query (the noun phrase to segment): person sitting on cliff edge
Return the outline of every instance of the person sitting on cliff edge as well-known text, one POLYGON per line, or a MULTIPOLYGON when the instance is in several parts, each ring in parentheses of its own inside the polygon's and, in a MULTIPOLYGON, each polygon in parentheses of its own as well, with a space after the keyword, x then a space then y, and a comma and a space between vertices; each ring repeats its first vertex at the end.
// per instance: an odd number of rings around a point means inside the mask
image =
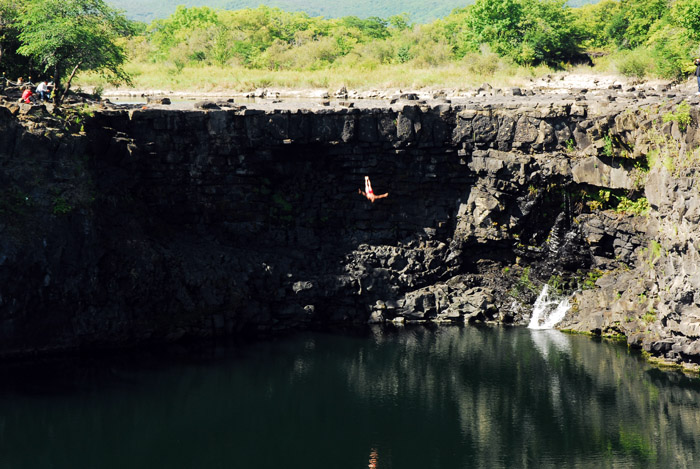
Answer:
POLYGON ((694 74, 696 77, 698 84, 698 92, 695 94, 700 94, 700 58, 696 58, 694 61, 694 64, 696 67, 694 74))
POLYGON ((362 189, 358 189, 358 193, 364 196, 373 203, 377 199, 388 197, 388 193, 377 195, 374 194, 369 177, 365 175, 365 191, 362 191, 362 189))

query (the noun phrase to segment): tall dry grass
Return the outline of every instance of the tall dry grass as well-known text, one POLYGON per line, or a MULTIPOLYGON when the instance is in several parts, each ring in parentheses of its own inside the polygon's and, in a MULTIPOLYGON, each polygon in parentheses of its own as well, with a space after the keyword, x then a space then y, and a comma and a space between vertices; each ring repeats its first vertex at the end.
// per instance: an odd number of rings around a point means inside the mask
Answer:
MULTIPOLYGON (((546 67, 519 67, 506 62, 494 55, 470 54, 463 61, 434 64, 427 63, 424 58, 401 64, 383 64, 376 60, 349 55, 328 68, 317 70, 277 70, 250 69, 237 65, 224 66, 204 65, 178 67, 174 65, 137 62, 128 63, 126 69, 133 78, 132 89, 141 90, 220 92, 244 92, 262 88, 289 89, 319 89, 336 90, 343 86, 360 91, 375 89, 421 89, 432 88, 469 89, 487 82, 495 87, 517 86, 532 78, 545 75, 553 71, 546 67)), ((114 87, 95 74, 84 74, 77 77, 76 84, 84 88, 98 86, 110 89, 114 87)))

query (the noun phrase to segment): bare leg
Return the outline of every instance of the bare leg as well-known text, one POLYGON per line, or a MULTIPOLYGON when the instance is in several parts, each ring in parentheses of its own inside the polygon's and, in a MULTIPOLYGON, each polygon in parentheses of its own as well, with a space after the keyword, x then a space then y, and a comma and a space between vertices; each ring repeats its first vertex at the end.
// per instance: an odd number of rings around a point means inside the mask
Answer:
POLYGON ((388 192, 380 195, 375 195, 373 192, 370 180, 368 176, 365 176, 365 189, 364 193, 360 188, 357 192, 366 197, 369 201, 373 203, 377 199, 384 198, 388 196, 388 192))

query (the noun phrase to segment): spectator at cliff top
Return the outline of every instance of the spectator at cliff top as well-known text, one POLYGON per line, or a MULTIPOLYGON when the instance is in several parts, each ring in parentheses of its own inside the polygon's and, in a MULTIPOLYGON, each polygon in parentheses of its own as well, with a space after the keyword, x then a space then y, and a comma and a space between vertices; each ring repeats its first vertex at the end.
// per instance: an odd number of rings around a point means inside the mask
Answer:
POLYGON ((23 91, 22 96, 19 101, 27 104, 31 104, 31 99, 33 95, 31 88, 32 87, 26 86, 25 86, 23 91))
POLYGON ((39 96, 41 100, 41 101, 45 101, 48 97, 48 87, 46 82, 42 81, 36 88, 36 92, 39 96))

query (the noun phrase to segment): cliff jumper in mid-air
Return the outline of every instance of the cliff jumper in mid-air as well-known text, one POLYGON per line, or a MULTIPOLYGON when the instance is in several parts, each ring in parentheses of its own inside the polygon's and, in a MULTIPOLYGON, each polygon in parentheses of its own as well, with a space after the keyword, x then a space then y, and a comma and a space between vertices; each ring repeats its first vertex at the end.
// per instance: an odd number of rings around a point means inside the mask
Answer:
POLYGON ((388 197, 388 193, 377 195, 374 194, 369 177, 365 175, 365 191, 362 191, 362 189, 358 189, 358 193, 364 196, 373 203, 377 199, 388 197))

